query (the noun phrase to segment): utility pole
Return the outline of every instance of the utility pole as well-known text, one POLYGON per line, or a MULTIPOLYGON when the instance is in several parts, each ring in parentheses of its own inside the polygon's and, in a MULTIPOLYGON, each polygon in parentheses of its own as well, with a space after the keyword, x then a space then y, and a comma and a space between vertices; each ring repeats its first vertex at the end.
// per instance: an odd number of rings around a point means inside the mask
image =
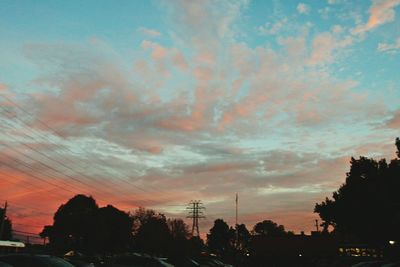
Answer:
POLYGON ((238 248, 239 244, 239 236, 238 221, 238 193, 236 193, 235 204, 236 202, 236 214, 235 219, 236 235, 236 245, 238 248))
POLYGON ((192 220, 192 236, 200 236, 199 230, 199 226, 198 219, 201 218, 205 218, 205 217, 202 210, 206 209, 205 208, 200 200, 192 200, 188 205, 187 209, 189 210, 187 218, 191 218, 192 220))
POLYGON ((6 216, 7 206, 8 205, 7 202, 6 200, 5 204, 2 215, 1 214, 0 230, 0 241, 3 235, 4 224, 6 216))
POLYGON ((319 228, 318 219, 315 220, 316 231, 319 232, 319 228))

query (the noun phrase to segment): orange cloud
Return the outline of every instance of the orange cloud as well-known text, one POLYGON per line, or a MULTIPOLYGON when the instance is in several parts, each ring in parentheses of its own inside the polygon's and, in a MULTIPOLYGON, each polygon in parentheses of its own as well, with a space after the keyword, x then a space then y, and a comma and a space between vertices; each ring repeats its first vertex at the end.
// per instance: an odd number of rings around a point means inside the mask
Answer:
POLYGON ((395 17, 395 12, 394 8, 400 4, 400 0, 374 0, 372 5, 369 10, 370 15, 367 23, 357 26, 353 31, 353 33, 358 34, 371 30, 383 24, 393 21, 395 17))

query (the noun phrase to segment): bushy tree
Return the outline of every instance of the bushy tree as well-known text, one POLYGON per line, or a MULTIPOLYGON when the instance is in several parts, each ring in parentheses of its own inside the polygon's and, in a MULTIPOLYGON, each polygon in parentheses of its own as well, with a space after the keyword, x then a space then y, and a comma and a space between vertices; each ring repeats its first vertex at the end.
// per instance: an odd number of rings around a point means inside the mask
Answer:
POLYGON ((130 215, 132 219, 133 224, 132 228, 132 232, 136 235, 140 227, 146 223, 149 219, 154 218, 165 219, 164 215, 155 211, 151 209, 145 209, 144 207, 140 207, 136 210, 130 215))
POLYGON ((253 228, 253 234, 267 236, 274 236, 272 237, 280 236, 284 236, 288 234, 285 230, 283 225, 279 225, 276 223, 270 220, 265 220, 261 222, 258 222, 253 228))
POLYGON ((67 202, 59 207, 54 216, 54 221, 50 238, 50 242, 57 248, 63 250, 72 249, 85 250, 92 247, 94 233, 95 213, 98 208, 96 201, 91 197, 83 195, 76 195, 67 202))
POLYGON ((60 206, 54 216, 54 221, 53 225, 46 225, 40 234, 41 237, 49 237, 51 246, 60 251, 75 250, 91 253, 96 252, 120 252, 125 251, 131 242, 132 236, 132 220, 128 214, 110 205, 100 208, 92 197, 83 195, 76 195, 66 203, 60 206))
MULTIPOLYGON (((347 173, 345 182, 338 190, 333 193, 332 198, 326 198, 325 201, 316 204, 314 211, 319 214, 323 222, 325 228, 332 225, 335 233, 345 238, 372 243, 385 243, 389 240, 400 240, 400 200, 398 196, 400 195, 400 160, 394 159, 388 164, 385 159, 378 161, 371 158, 361 157, 359 159, 351 158, 350 165, 350 171, 347 173)), ((400 149, 400 142, 397 137, 396 142, 397 149, 400 149)))

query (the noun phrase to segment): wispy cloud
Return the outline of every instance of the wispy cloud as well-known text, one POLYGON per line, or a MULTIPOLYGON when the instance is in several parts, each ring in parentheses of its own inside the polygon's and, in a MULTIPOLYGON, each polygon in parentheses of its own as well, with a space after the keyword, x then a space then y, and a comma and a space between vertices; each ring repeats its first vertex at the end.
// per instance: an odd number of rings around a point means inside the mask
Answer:
POLYGON ((386 52, 390 53, 391 52, 395 52, 400 49, 400 37, 398 37, 395 42, 395 43, 390 44, 386 43, 379 43, 377 49, 378 51, 382 52, 386 52))
POLYGON ((162 34, 158 31, 153 29, 142 27, 141 27, 137 30, 140 32, 148 36, 149 37, 160 37, 162 34))

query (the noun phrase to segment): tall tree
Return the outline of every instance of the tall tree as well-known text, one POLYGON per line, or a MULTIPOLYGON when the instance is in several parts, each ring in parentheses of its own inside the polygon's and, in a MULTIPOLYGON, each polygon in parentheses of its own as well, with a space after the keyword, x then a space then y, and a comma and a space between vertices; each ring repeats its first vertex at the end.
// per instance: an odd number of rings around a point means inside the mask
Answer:
MULTIPOLYGON (((344 237, 364 242, 377 243, 387 243, 388 240, 400 240, 400 201, 398 196, 400 195, 400 160, 394 158, 388 165, 385 159, 378 161, 371 158, 361 157, 358 159, 351 158, 350 165, 350 171, 347 173, 345 182, 338 190, 334 192, 331 199, 327 198, 322 202, 316 204, 314 211, 319 214, 324 223, 325 227, 332 226, 335 233, 344 237)), ((397 137, 395 145, 399 148, 400 142, 397 137)))

